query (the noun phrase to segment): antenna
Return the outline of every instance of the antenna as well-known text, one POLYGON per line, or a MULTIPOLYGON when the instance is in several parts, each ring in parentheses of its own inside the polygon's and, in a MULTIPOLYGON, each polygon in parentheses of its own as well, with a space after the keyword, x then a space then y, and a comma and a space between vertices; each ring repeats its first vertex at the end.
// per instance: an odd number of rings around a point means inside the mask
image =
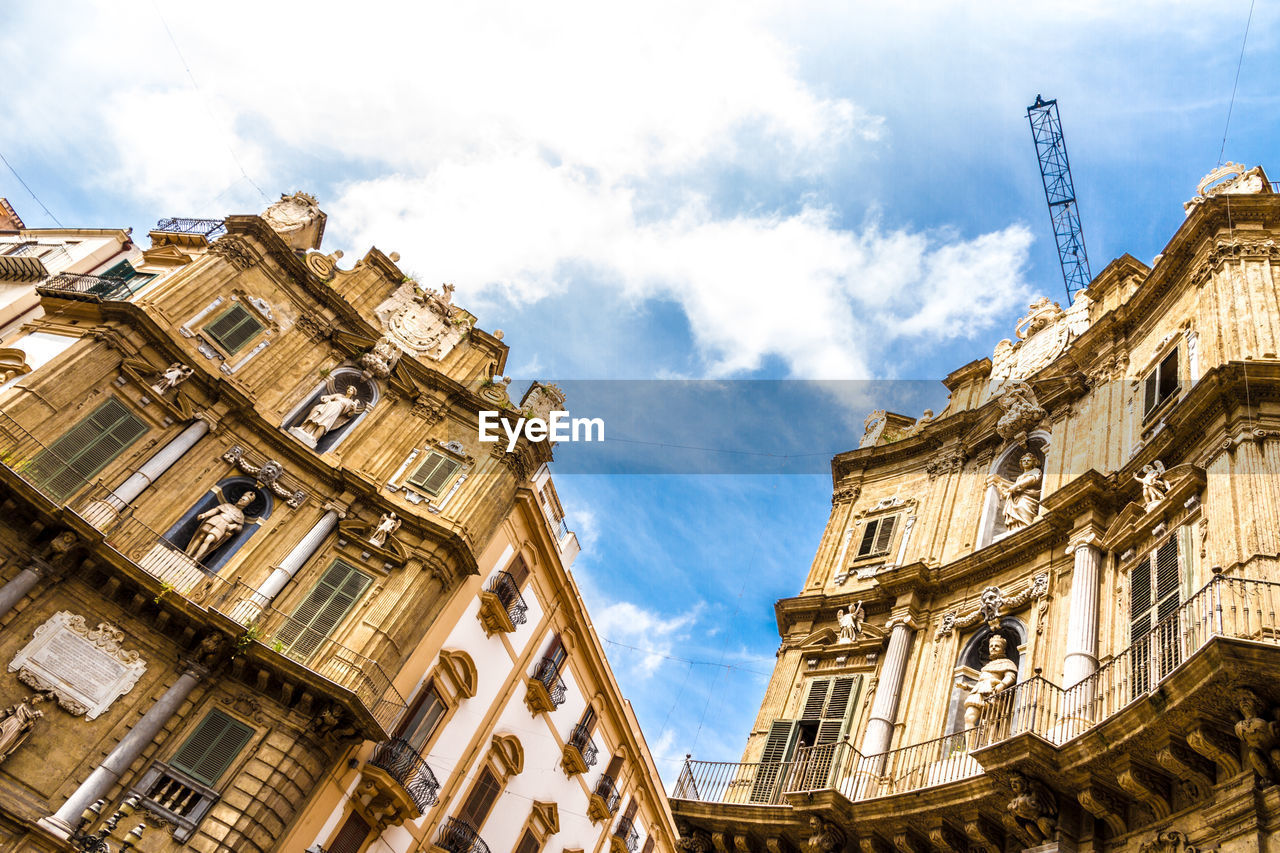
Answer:
POLYGON ((1034 104, 1026 108, 1037 152, 1042 179, 1069 303, 1073 300, 1077 292, 1088 287, 1092 277, 1089 267, 1064 138, 1056 98, 1046 101, 1038 94, 1034 104))

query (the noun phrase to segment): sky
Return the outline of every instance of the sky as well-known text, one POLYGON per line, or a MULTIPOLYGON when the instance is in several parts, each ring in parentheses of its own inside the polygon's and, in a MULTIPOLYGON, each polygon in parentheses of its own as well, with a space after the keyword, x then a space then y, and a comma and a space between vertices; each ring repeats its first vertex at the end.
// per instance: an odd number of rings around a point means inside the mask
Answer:
POLYGON ((621 434, 651 455, 596 467, 557 462, 556 486, 584 549, 573 568, 616 673, 668 782, 684 757, 736 761, 752 725, 777 645, 773 601, 799 592, 830 509, 829 455, 856 446, 866 412, 890 399, 910 416, 946 404, 938 378, 993 349, 1035 296, 1065 297, 1025 111, 1038 93, 1059 101, 1092 271, 1127 251, 1148 264, 1177 229, 1197 181, 1223 158, 1280 171, 1280 95, 1275 92, 1280 12, 1240 0, 1199 3, 783 3, 739 1, 722 3, 222 4, 21 4, 8 10, 0 41, 6 93, 0 102, 0 187, 29 225, 130 226, 141 236, 158 218, 259 212, 282 193, 309 190, 329 215, 325 249, 342 248, 348 265, 375 244, 425 285, 449 281, 483 328, 504 330, 511 377, 583 384, 579 395, 631 413, 621 434), (666 405, 660 381, 728 384, 737 400, 765 398, 765 410, 666 405), (804 405, 791 405, 798 380, 836 380, 804 405), (778 454, 804 454, 804 465, 768 467, 778 454))

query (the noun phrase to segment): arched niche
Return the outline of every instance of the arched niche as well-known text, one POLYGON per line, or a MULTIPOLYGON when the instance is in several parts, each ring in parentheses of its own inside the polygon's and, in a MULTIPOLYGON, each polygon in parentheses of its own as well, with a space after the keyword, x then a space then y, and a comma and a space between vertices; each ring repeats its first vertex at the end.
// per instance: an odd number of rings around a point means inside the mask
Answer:
POLYGON ((243 511, 245 518, 244 526, 227 540, 204 557, 202 564, 208 569, 216 571, 228 561, 260 527, 271 514, 273 507, 273 499, 268 489, 258 487, 255 481, 248 477, 232 477, 219 482, 211 488, 168 529, 163 538, 179 551, 185 551, 200 524, 198 515, 224 502, 234 504, 248 491, 255 492, 255 498, 243 511))
POLYGON ((285 417, 280 428, 306 443, 307 439, 297 433, 315 406, 320 403, 320 398, 326 395, 347 393, 348 388, 355 387, 355 398, 363 404, 357 413, 338 423, 317 440, 314 447, 317 453, 324 453, 336 448, 368 414, 380 398, 380 390, 376 381, 357 368, 349 366, 337 367, 324 379, 314 387, 311 393, 285 417))
POLYGON ((984 547, 1012 533, 1005 521, 1004 514, 1005 500, 992 480, 995 476, 1012 483, 1022 474, 1021 458, 1028 453, 1036 457, 1041 474, 1040 490, 1037 496, 1037 503, 1043 496, 1044 466, 1050 442, 1050 435, 1043 431, 1035 431, 1028 437, 1026 445, 1019 443, 1011 444, 995 457, 988 471, 986 492, 980 524, 978 547, 984 547))
MULTIPOLYGON (((1027 634, 1025 625, 1016 617, 1004 616, 995 630, 985 624, 973 633, 962 646, 952 674, 953 685, 962 678, 971 685, 977 674, 990 660, 989 641, 993 633, 1003 636, 1006 642, 1005 655, 1018 666, 1018 682, 1025 680, 1027 665, 1025 653, 1027 634)), ((964 729, 964 703, 969 694, 969 690, 958 686, 953 686, 944 734, 951 735, 964 729)))

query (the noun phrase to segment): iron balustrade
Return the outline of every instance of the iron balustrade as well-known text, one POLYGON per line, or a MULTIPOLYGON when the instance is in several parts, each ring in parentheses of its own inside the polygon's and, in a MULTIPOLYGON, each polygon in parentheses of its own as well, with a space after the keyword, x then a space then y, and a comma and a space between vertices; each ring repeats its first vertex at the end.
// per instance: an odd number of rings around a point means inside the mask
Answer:
POLYGON ((486 843, 479 837, 477 829, 463 819, 456 817, 451 817, 446 819, 442 825, 436 842, 438 846, 450 853, 489 853, 489 849, 486 843))
POLYGON ((580 722, 572 731, 568 744, 579 752, 583 759, 585 766, 589 768, 595 765, 598 759, 598 750, 590 735, 589 729, 580 722))
POLYGON ((849 742, 799 748, 788 760, 771 762, 706 762, 687 759, 672 793, 675 799, 736 804, 783 805, 786 794, 836 789, 851 801, 891 796, 977 777, 983 772, 972 751, 1030 732, 1058 746, 1078 738, 1153 692, 1180 666, 1216 637, 1280 645, 1280 583, 1218 574, 1186 602, 1081 682, 1065 689, 1037 675, 989 698, 976 727, 866 757, 849 742))
POLYGON ((220 797, 216 790, 200 783, 176 769, 158 761, 153 763, 130 793, 139 796, 147 804, 148 810, 162 817, 174 826, 174 839, 180 842, 187 840, 204 817, 220 797))
POLYGON ((414 801, 421 813, 425 814, 429 808, 437 803, 440 785, 432 770, 414 747, 404 739, 397 738, 380 743, 376 746, 369 763, 385 771, 401 785, 414 801))
MULTIPOLYGON (((48 295, 57 295, 85 301, 126 301, 133 293, 130 283, 121 278, 67 273, 61 273, 51 277, 37 287, 38 292, 48 295)), ((150 280, 149 276, 139 281, 141 285, 150 280)))
POLYGON ((633 853, 637 850, 639 842, 639 834, 638 830, 634 828, 634 822, 632 818, 624 816, 619 822, 614 831, 614 836, 624 841, 627 850, 633 853))
POLYGON ((607 773, 601 775, 597 781, 594 792, 604 803, 610 815, 615 813, 621 797, 621 793, 617 788, 615 779, 607 773))
POLYGON ((527 605, 522 596, 517 585, 512 577, 508 572, 499 570, 489 582, 488 591, 497 596, 511 619, 513 625, 524 624, 527 620, 527 605))
POLYGON ((549 658, 543 658, 535 670, 534 677, 544 685, 554 707, 560 707, 566 699, 567 689, 565 682, 559 673, 560 663, 549 658))
POLYGON ((226 233, 225 221, 220 219, 169 218, 159 219, 156 227, 152 230, 169 233, 191 234, 204 237, 210 241, 226 233))

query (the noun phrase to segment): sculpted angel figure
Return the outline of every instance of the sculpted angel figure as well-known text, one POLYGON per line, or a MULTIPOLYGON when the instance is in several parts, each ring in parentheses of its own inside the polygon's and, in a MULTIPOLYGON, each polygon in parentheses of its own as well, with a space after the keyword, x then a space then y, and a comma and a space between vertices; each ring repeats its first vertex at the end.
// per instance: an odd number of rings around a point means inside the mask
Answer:
POLYGON ((199 525, 186 549, 186 554, 194 560, 198 562, 229 539, 235 533, 243 528, 245 520, 243 510, 257 497, 254 491, 247 491, 234 503, 224 502, 198 515, 199 525))
POLYGON ((193 372, 192 368, 181 363, 175 362, 170 365, 159 373, 157 380, 151 387, 158 394, 162 394, 176 387, 189 378, 193 372))
POLYGON ((1142 501, 1148 508, 1164 500, 1168 492, 1169 485, 1163 476, 1166 470, 1161 460, 1156 460, 1149 464, 1144 466, 1140 473, 1133 476, 1142 485, 1142 501))
POLYGON ((956 686, 970 691, 964 702, 964 721, 966 729, 973 729, 977 724, 984 709, 992 697, 1013 686, 1017 678, 1017 665, 1005 655, 1007 642, 1003 635, 993 634, 989 640, 989 660, 979 673, 977 680, 971 688, 962 681, 957 681, 956 686))
POLYGON ((1031 839, 1034 845, 1049 841, 1056 831, 1058 810, 1056 799, 1050 790, 1040 781, 1027 777, 1020 773, 1013 773, 1009 782, 1015 794, 1008 804, 1008 812, 1015 822, 1031 839))
POLYGON ((1016 531, 1029 526, 1039 513, 1042 472, 1039 466, 1039 460, 1033 453, 1025 453, 1020 460, 1021 473, 1012 483, 994 474, 991 481, 1004 501, 1002 515, 1006 528, 1010 531, 1016 531))
POLYGON ((363 411, 365 403, 355 397, 357 388, 350 384, 344 393, 323 395, 312 409, 300 427, 301 431, 310 436, 315 442, 353 415, 363 411))
POLYGON ((378 524, 371 533, 368 540, 369 544, 378 547, 384 546, 388 537, 393 534, 401 525, 401 521, 393 511, 381 516, 378 524))
POLYGON ((1241 689, 1235 697, 1243 719, 1233 727, 1238 739, 1244 744, 1246 764, 1263 780, 1274 780, 1278 777, 1276 772, 1280 767, 1280 724, 1263 718, 1264 704, 1256 694, 1246 689, 1241 689))
POLYGON ((5 760, 27 739, 37 719, 44 716, 43 712, 36 707, 47 698, 42 694, 38 693, 0 712, 0 761, 5 760))
POLYGON ((838 610, 837 617, 839 628, 839 637, 838 642, 847 643, 852 643, 860 636, 865 615, 862 602, 859 600, 849 612, 842 609, 838 610))

